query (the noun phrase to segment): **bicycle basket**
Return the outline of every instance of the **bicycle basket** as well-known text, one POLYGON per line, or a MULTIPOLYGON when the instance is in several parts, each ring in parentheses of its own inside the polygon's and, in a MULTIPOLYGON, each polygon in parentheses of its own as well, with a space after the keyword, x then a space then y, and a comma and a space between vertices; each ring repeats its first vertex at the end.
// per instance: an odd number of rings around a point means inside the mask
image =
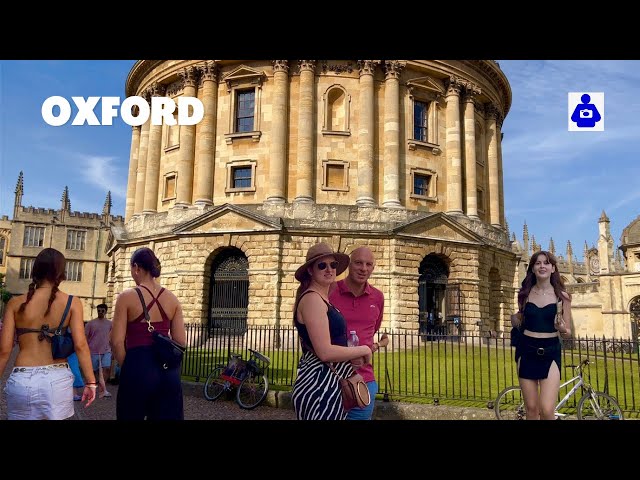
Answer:
POLYGON ((259 371, 258 373, 261 374, 266 370, 270 363, 270 359, 269 358, 254 350, 251 351, 251 356, 255 364, 259 371))

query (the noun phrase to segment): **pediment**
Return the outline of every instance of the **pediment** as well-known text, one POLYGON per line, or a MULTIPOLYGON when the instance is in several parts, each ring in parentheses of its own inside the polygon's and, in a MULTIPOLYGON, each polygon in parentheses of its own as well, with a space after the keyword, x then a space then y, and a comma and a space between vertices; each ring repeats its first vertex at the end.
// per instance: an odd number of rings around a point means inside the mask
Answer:
POLYGON ((265 72, 243 65, 241 65, 224 76, 223 79, 227 84, 228 89, 241 84, 256 84, 260 85, 265 77, 265 72))
POLYGON ((443 86, 439 82, 428 76, 418 77, 420 78, 413 79, 407 82, 407 87, 411 94, 417 93, 420 94, 430 94, 436 97, 440 96, 444 96, 446 92, 443 86))
POLYGON ((283 228, 280 220, 260 215, 237 206, 229 204, 224 204, 209 211, 198 217, 177 226, 172 231, 175 233, 216 233, 239 232, 272 231, 279 231, 283 228))
POLYGON ((430 215, 398 226, 393 231, 399 235, 402 235, 447 241, 453 241, 478 244, 484 243, 483 238, 459 223, 442 213, 435 213, 430 215))

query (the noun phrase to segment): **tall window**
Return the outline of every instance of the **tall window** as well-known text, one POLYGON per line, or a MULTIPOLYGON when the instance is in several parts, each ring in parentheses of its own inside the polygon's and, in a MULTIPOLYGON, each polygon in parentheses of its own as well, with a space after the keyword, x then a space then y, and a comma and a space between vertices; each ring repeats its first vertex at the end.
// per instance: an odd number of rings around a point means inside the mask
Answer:
POLYGON ((32 271, 34 260, 33 258, 21 258, 19 277, 21 279, 30 279, 32 271))
POLYGON ((0 237, 0 265, 3 265, 4 263, 4 253, 6 245, 6 241, 5 237, 1 236, 0 237))
POLYGON ((235 132, 241 133, 242 132, 249 132, 253 131, 254 127, 255 97, 255 90, 237 91, 237 102, 236 117, 235 132))
POLYGON ((428 196, 429 188, 430 176, 419 174, 414 174, 414 189, 413 194, 420 196, 428 196))
POLYGON ((24 237, 23 246, 39 247, 43 246, 44 234, 44 227, 32 226, 26 226, 24 232, 24 237))
POLYGON ((428 112, 428 105, 426 102, 418 101, 414 101, 414 134, 413 138, 418 141, 427 142, 428 112))
POLYGON ((86 231, 78 230, 67 230, 67 238, 66 249, 71 250, 85 250, 86 235, 86 231))
POLYGON ((79 282, 82 281, 82 262, 76 261, 67 261, 65 267, 65 272, 66 280, 69 281, 79 282))

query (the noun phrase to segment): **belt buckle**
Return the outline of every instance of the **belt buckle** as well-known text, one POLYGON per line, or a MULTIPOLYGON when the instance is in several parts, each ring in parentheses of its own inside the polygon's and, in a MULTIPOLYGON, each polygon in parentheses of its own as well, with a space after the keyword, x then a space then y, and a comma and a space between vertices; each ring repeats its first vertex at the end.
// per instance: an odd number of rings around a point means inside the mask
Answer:
POLYGON ((23 372, 27 371, 25 367, 15 367, 13 370, 14 373, 23 372))
POLYGON ((542 356, 545 354, 545 349, 542 347, 538 347, 536 351, 537 355, 542 356))

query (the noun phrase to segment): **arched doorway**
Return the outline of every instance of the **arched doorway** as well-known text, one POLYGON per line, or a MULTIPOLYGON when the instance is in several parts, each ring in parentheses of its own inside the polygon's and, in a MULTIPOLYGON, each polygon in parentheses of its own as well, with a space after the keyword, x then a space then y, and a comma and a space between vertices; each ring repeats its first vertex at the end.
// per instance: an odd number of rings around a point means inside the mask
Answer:
POLYGON ((245 334, 247 327, 248 297, 249 280, 248 275, 248 260, 242 251, 234 247, 230 247, 221 251, 212 262, 209 301, 210 306, 208 324, 210 330, 223 329, 229 334, 245 334))
POLYGON ((638 337, 640 334, 640 296, 636 296, 630 303, 629 309, 631 318, 631 336, 633 341, 636 342, 635 349, 637 349, 640 347, 637 343, 639 339, 638 337))
POLYGON ((447 286, 449 271, 448 266, 442 258, 435 254, 428 254, 422 261, 419 268, 419 283, 418 288, 419 300, 419 333, 426 336, 424 339, 428 340, 432 340, 434 334, 446 334, 446 329, 445 318, 446 314, 445 297, 445 293, 447 286))

